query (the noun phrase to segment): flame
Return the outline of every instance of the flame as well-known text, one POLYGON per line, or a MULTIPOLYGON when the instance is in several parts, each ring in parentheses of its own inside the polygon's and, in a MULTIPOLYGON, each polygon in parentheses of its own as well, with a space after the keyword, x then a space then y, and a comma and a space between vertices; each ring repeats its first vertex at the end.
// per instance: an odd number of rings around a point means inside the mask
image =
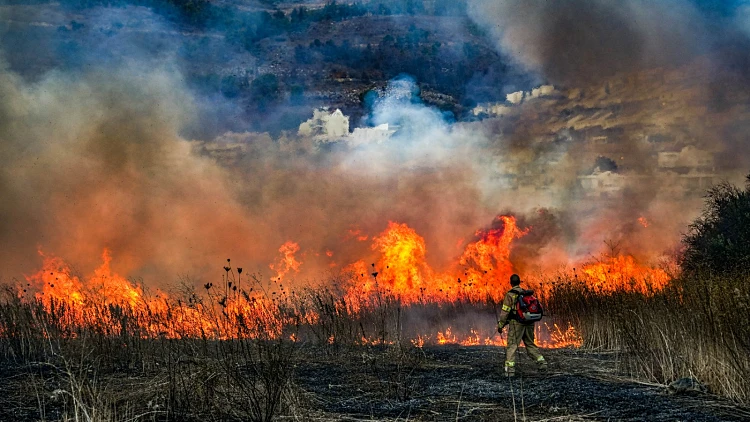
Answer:
POLYGON ((462 345, 467 346, 475 346, 480 345, 483 343, 480 339, 480 335, 476 329, 472 328, 473 329, 470 329, 469 335, 462 341, 461 342, 462 345))
MULTIPOLYGON (((411 340, 412 344, 419 345, 429 344, 446 345, 477 346, 483 345, 503 347, 507 345, 507 340, 506 336, 495 333, 490 334, 484 333, 481 329, 471 328, 467 335, 459 335, 452 327, 448 327, 444 330, 438 331, 433 342, 431 340, 432 336, 419 336, 411 340)), ((535 342, 538 346, 548 348, 556 348, 579 347, 582 345, 582 337, 572 325, 567 325, 564 329, 557 324, 550 324, 543 322, 535 325, 535 342)))
POLYGON ((437 342, 439 345, 454 344, 458 344, 457 338, 452 332, 451 327, 448 327, 445 331, 445 333, 441 332, 437 332, 437 342))
POLYGON ((287 241, 278 250, 281 254, 281 256, 277 263, 268 265, 270 269, 277 271, 276 279, 279 280, 283 279, 290 271, 299 272, 299 267, 303 264, 295 258, 295 255, 300 249, 299 245, 295 242, 291 241, 287 241))
MULTIPOLYGON (((88 276, 77 275, 62 259, 39 252, 43 259, 42 268, 36 273, 26 277, 34 300, 40 302, 49 313, 63 305, 67 310, 58 321, 62 326, 79 327, 91 326, 105 327, 106 332, 116 335, 125 329, 143 337, 194 338, 287 338, 300 342, 299 334, 284 332, 288 326, 324 327, 334 317, 358 318, 380 312, 385 302, 398 307, 421 306, 474 303, 486 307, 490 300, 497 302, 507 289, 507 279, 515 271, 510 258, 514 241, 527 234, 531 228, 520 229, 513 216, 498 216, 495 228, 476 231, 474 240, 467 243, 452 265, 439 272, 428 265, 425 239, 405 223, 390 222, 382 233, 372 238, 372 250, 378 257, 372 261, 358 260, 345 267, 350 276, 344 283, 341 295, 325 302, 311 290, 307 298, 290 293, 281 285, 281 280, 292 272, 297 273, 302 263, 295 257, 301 246, 290 240, 279 247, 280 258, 269 266, 276 274, 277 290, 267 290, 245 273, 244 290, 241 270, 236 273, 227 265, 221 286, 205 285, 205 300, 195 294, 189 301, 173 299, 161 291, 151 296, 140 286, 113 272, 111 252, 105 248, 102 253, 102 264, 88 276)), ((663 288, 670 279, 665 271, 640 265, 631 255, 617 255, 584 265, 575 277, 602 291, 629 290, 651 292, 663 288)), ((493 331, 494 327, 463 327, 443 326, 430 332, 410 333, 411 343, 419 348, 427 344, 475 346, 480 345, 505 346, 505 338, 493 331)), ((536 333, 539 345, 545 347, 579 347, 582 337, 572 325, 559 326, 553 322, 537 324, 536 333)), ((383 335, 368 337, 362 328, 360 343, 364 345, 393 344, 394 340, 383 335)), ((326 332, 319 338, 326 343, 342 342, 340 334, 326 332)), ((332 257, 334 252, 326 249, 325 256, 332 257)))
POLYGON ((649 227, 649 221, 644 217, 642 216, 637 219, 637 220, 644 228, 649 227))
POLYGON ((630 255, 608 256, 600 261, 585 265, 581 270, 587 282, 591 283, 592 288, 603 291, 610 291, 621 290, 647 293, 662 289, 670 280, 669 275, 662 269, 643 266, 637 263, 634 257, 630 255))
POLYGON ((360 242, 367 241, 369 237, 368 235, 364 234, 363 234, 361 230, 357 228, 352 228, 347 231, 347 235, 346 239, 354 238, 355 239, 360 242))
MULTIPOLYGON (((388 227, 381 235, 375 238, 372 246, 373 250, 379 250, 382 256, 378 266, 381 270, 381 279, 387 283, 389 290, 395 293, 408 301, 412 301, 418 298, 419 292, 425 290, 425 273, 429 271, 424 260, 425 254, 425 243, 423 238, 405 224, 389 222, 388 227)), ((377 279, 377 270, 372 276, 377 279)))
POLYGON ((49 309, 50 303, 54 301, 66 304, 70 306, 81 306, 84 304, 83 285, 78 276, 73 275, 70 269, 61 258, 45 255, 40 249, 39 253, 43 260, 43 265, 41 270, 35 274, 26 277, 26 281, 34 284, 34 286, 42 292, 36 293, 36 297, 44 303, 47 309, 49 309))
MULTIPOLYGON (((446 272, 435 271, 425 261, 426 252, 425 241, 415 230, 402 223, 389 222, 388 226, 384 232, 374 238, 373 249, 380 252, 381 258, 372 268, 371 275, 380 283, 406 303, 430 301, 439 302, 465 299, 476 301, 486 300, 488 296, 498 300, 506 288, 506 281, 514 269, 510 260, 511 244, 513 240, 521 237, 529 231, 517 228, 515 217, 509 216, 499 216, 498 220, 502 223, 502 227, 485 231, 480 230, 475 233, 477 240, 468 244, 455 264, 446 272)), ((363 275, 369 272, 363 268, 361 262, 350 268, 363 275)), ((366 285, 366 291, 370 291, 375 285, 366 285)))
POLYGON ((104 249, 102 253, 102 265, 95 270, 91 276, 82 281, 61 258, 45 255, 42 251, 38 252, 43 258, 44 262, 41 270, 35 274, 26 277, 27 281, 41 287, 40 292, 36 294, 36 298, 40 300, 49 308, 52 302, 63 303, 70 306, 85 306, 88 297, 95 297, 97 301, 106 304, 114 303, 119 304, 124 303, 135 306, 143 295, 141 288, 132 284, 122 277, 112 272, 110 267, 111 255, 108 249, 104 249))
POLYGON ((517 227, 515 218, 511 216, 500 216, 496 217, 503 222, 502 228, 492 229, 485 232, 477 230, 476 235, 480 239, 468 245, 459 261, 460 265, 469 266, 465 273, 469 287, 477 283, 483 287, 477 287, 483 295, 490 295, 497 299, 506 286, 505 282, 515 270, 510 260, 511 244, 513 240, 522 237, 528 233, 529 228, 522 230, 517 227))
POLYGON ((425 339, 423 336, 419 335, 417 337, 411 340, 412 345, 415 347, 419 348, 423 348, 425 344, 425 339))

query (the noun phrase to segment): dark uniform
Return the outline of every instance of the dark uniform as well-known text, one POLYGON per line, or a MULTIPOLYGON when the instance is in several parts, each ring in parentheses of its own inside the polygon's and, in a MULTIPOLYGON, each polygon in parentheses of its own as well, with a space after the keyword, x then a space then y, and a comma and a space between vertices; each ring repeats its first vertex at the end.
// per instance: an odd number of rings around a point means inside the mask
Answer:
POLYGON ((523 341, 528 355, 539 365, 539 369, 543 371, 547 369, 547 363, 535 343, 534 334, 534 323, 520 323, 515 311, 515 305, 517 297, 522 293, 533 294, 533 291, 529 291, 525 290, 519 286, 514 286, 505 296, 499 318, 498 327, 499 333, 507 325, 509 326, 507 338, 505 365, 505 372, 510 376, 515 375, 515 356, 518 348, 521 341, 523 341))

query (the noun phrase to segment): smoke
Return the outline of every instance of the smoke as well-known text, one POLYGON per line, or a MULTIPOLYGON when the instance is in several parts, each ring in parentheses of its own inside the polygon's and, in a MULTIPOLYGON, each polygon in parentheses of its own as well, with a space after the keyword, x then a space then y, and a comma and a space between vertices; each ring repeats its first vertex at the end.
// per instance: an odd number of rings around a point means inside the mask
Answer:
POLYGON ((0 76, 0 91, 4 93, 0 113, 0 135, 2 142, 0 188, 3 197, 1 243, 11 246, 3 257, 4 269, 33 259, 37 247, 64 256, 84 268, 91 268, 104 246, 112 250, 121 269, 126 273, 136 269, 175 276, 203 270, 213 259, 216 263, 229 249, 251 251, 252 243, 244 242, 230 248, 225 247, 230 235, 250 239, 250 227, 241 218, 243 211, 229 189, 224 171, 214 163, 193 154, 189 144, 178 136, 178 129, 193 116, 190 97, 173 72, 155 68, 146 73, 138 66, 114 70, 105 69, 76 76, 54 73, 33 84, 27 84, 5 69, 0 76))
POLYGON ((370 242, 359 242, 347 232, 355 230, 371 239, 382 232, 390 221, 404 222, 426 237, 429 260, 438 267, 459 254, 455 247, 457 241, 472 234, 476 228, 493 219, 497 210, 484 204, 483 191, 475 184, 482 165, 479 144, 485 140, 446 122, 442 113, 421 103, 414 82, 408 79, 393 80, 374 105, 369 119, 375 124, 388 124, 399 131, 383 143, 350 144, 346 141, 327 146, 317 145, 309 139, 291 137, 275 142, 269 138, 261 141, 251 134, 235 135, 229 144, 242 144, 243 151, 233 170, 238 177, 251 182, 239 187, 242 200, 255 212, 262 213, 266 222, 278 230, 277 242, 291 239, 299 242, 302 251, 333 251, 331 259, 307 255, 306 267, 321 268, 335 262, 339 267, 363 259, 374 259, 370 242))
POLYGON ((634 221, 637 215, 612 215, 590 203, 575 205, 576 163, 563 143, 552 150, 563 157, 553 164, 549 152, 522 154, 494 134, 492 124, 453 124, 440 112, 419 102, 415 83, 407 78, 394 80, 375 103, 370 118, 373 124, 388 124, 399 130, 387 142, 358 145, 339 143, 328 148, 309 139, 290 136, 275 139, 266 134, 228 133, 210 142, 189 142, 179 134, 196 116, 195 99, 177 73, 161 68, 144 73, 139 65, 77 74, 51 73, 38 82, 28 83, 6 69, 2 73, 2 178, 2 245, 15 245, 3 266, 31 271, 38 263, 36 248, 62 255, 85 271, 97 265, 102 247, 112 250, 116 271, 170 282, 185 273, 205 277, 218 273, 226 257, 251 272, 272 275, 267 264, 277 262, 279 246, 290 240, 299 245, 300 273, 288 274, 302 279, 325 276, 326 268, 336 272, 359 259, 377 261, 369 242, 392 221, 406 223, 426 239, 428 263, 437 270, 447 266, 461 253, 460 247, 500 212, 519 214, 522 227, 532 227, 530 236, 521 239, 514 260, 521 269, 562 265, 570 258, 600 250, 602 241, 618 233, 606 221, 634 221), (548 190, 525 192, 504 185, 498 178, 508 174, 524 174, 524 167, 544 166, 555 179, 548 190), (364 242, 349 234, 355 231, 369 240, 364 242), (585 212, 591 219, 576 219, 585 212))
MULTIPOLYGON (((749 85, 744 70, 748 62, 747 2, 711 2, 672 0, 659 2, 594 0, 557 2, 504 0, 491 2, 469 1, 469 16, 493 38, 498 50, 513 58, 518 65, 558 88, 558 97, 544 104, 541 100, 525 100, 511 119, 500 119, 494 131, 505 133, 514 162, 523 164, 537 174, 548 171, 549 153, 560 149, 560 135, 572 131, 575 142, 563 142, 563 158, 553 168, 568 160, 564 174, 587 174, 586 166, 593 166, 593 156, 582 145, 598 138, 608 143, 599 150, 611 152, 623 175, 610 178, 623 188, 609 200, 570 201, 560 208, 577 216, 576 221, 560 221, 576 234, 574 242, 568 242, 567 254, 575 259, 588 255, 607 240, 630 253, 651 256, 667 249, 701 207, 697 198, 676 198, 669 190, 680 182, 680 174, 658 169, 654 155, 666 147, 648 142, 649 134, 670 133, 677 151, 687 145, 716 154, 713 169, 720 177, 738 180, 750 164, 747 153, 746 116, 736 108, 748 100, 749 85), (647 229, 635 221, 638 215, 647 216, 651 224, 647 229)), ((569 198, 578 198, 571 185, 555 177, 549 192, 569 198)), ((611 183, 601 179, 591 183, 611 183)))
POLYGON ((702 38, 706 27, 695 8, 687 0, 673 0, 654 2, 639 0, 616 1, 610 0, 550 2, 542 1, 503 0, 490 2, 470 1, 469 15, 494 36, 499 47, 528 69, 540 73, 554 83, 575 86, 601 81, 618 73, 679 63, 705 50, 702 38))
MULTIPOLYGON (((249 272, 267 268, 283 240, 269 233, 276 231, 242 202, 229 171, 211 159, 195 153, 190 134, 208 134, 236 126, 225 122, 237 116, 239 107, 184 80, 182 71, 194 63, 184 61, 199 54, 182 51, 195 43, 209 51, 226 51, 231 48, 214 34, 184 33, 143 7, 95 8, 87 12, 84 24, 58 4, 41 7, 10 7, 0 10, 0 28, 4 36, 0 42, 0 204, 0 242, 5 250, 0 261, 3 277, 17 277, 38 267, 40 260, 36 250, 64 257, 84 275, 99 264, 102 248, 111 249, 114 269, 123 274, 145 278, 157 286, 171 283, 183 276, 212 276, 228 257, 245 258, 249 272)), ((246 64, 247 52, 237 53, 232 59, 239 67, 246 64)))
POLYGON ((436 111, 402 95, 402 89, 413 90, 413 82, 397 80, 375 108, 373 121, 397 123, 403 132, 386 144, 327 149, 300 137, 275 139, 263 134, 228 133, 211 142, 190 142, 181 136, 184 127, 195 123, 197 100, 172 67, 148 69, 136 61, 132 66, 113 68, 106 66, 87 72, 52 72, 35 82, 26 82, 5 67, 0 74, 0 137, 2 141, 0 188, 2 196, 0 244, 13 246, 3 256, 3 269, 29 272, 38 265, 37 249, 64 257, 85 273, 96 266, 103 247, 111 249, 115 271, 170 283, 181 275, 208 276, 218 273, 226 258, 250 271, 269 275, 268 264, 277 261, 279 246, 290 240, 299 244, 300 277, 320 276, 327 267, 336 270, 373 254, 369 242, 359 242, 347 233, 358 229, 370 239, 385 228, 389 220, 404 222, 429 235, 430 257, 438 263, 458 255, 454 243, 494 216, 495 210, 481 206, 481 193, 475 185, 476 150, 467 133, 455 130, 436 111), (224 147, 228 152, 225 159, 216 160, 224 147))
MULTIPOLYGON (((0 227, 0 243, 6 252, 0 259, 4 275, 31 271, 38 265, 37 248, 62 256, 86 272, 96 266, 103 247, 111 249, 115 271, 169 284, 181 275, 217 276, 227 257, 250 273, 274 275, 267 265, 278 262, 280 246, 292 240, 300 271, 287 274, 298 279, 325 277, 358 260, 377 262, 370 242, 392 221, 407 224, 426 239, 428 264, 439 270, 461 254, 461 247, 501 212, 513 213, 530 234, 518 240, 512 259, 520 271, 546 269, 589 258, 606 248, 605 241, 648 259, 675 245, 686 223, 699 210, 699 199, 675 199, 668 191, 676 180, 655 176, 651 147, 643 140, 651 134, 678 130, 682 138, 701 138, 703 147, 734 157, 732 169, 745 163, 743 127, 728 89, 712 90, 713 77, 690 76, 697 67, 699 75, 724 66, 730 53, 714 53, 712 49, 721 39, 734 46, 728 29, 720 33, 691 2, 675 0, 652 5, 636 0, 594 2, 471 2, 471 16, 497 40, 498 47, 540 78, 561 85, 554 93, 526 97, 508 117, 463 123, 420 101, 419 81, 398 77, 375 97, 365 122, 370 125, 388 124, 395 134, 381 143, 319 142, 289 132, 278 136, 247 132, 245 121, 226 122, 241 114, 241 106, 186 82, 182 70, 201 60, 224 44, 208 36, 194 41, 202 48, 180 56, 182 34, 138 7, 139 23, 120 11, 107 9, 86 28, 98 49, 55 49, 62 64, 28 79, 22 58, 31 48, 2 43, 8 59, 0 69, 0 227), (587 197, 578 178, 589 175, 600 152, 587 150, 584 142, 596 137, 611 139, 614 177, 622 188, 598 197, 587 197), (140 34, 162 33, 159 44, 140 34), (629 171, 637 177, 616 179, 629 171), (667 110, 667 100, 681 105, 667 110), (120 28, 102 39, 103 31, 120 28)), ((722 21, 742 34, 743 15, 738 13, 722 21)), ((249 67, 252 60, 239 55, 237 67, 249 67)))

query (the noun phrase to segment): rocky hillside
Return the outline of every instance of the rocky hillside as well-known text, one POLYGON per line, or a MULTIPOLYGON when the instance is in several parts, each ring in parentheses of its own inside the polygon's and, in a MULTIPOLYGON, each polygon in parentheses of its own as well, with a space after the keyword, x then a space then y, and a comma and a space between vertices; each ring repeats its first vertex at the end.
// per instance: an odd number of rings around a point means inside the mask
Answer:
POLYGON ((483 32, 467 18, 465 2, 390 0, 350 3, 253 1, 153 0, 64 0, 58 3, 36 0, 16 0, 0 8, 0 28, 4 41, 4 57, 12 70, 30 79, 38 78, 54 68, 85 72, 105 65, 128 66, 166 66, 184 76, 186 83, 209 102, 200 132, 211 134, 229 129, 272 131, 294 128, 309 115, 311 107, 326 106, 339 107, 357 120, 367 108, 366 95, 371 89, 385 86, 387 81, 405 73, 417 79, 424 100, 462 119, 477 102, 502 100, 508 92, 531 87, 529 77, 509 65, 510 60, 500 55, 483 32))

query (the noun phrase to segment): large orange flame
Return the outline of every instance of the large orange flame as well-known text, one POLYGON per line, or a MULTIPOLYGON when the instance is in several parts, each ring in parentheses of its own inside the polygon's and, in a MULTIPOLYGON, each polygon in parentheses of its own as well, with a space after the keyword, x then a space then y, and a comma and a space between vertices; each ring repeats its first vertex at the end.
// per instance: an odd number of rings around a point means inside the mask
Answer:
MULTIPOLYGON (((473 301, 487 300, 488 296, 497 299, 504 294, 507 279, 513 272, 513 266, 510 260, 511 245, 512 241, 526 234, 529 230, 521 230, 517 227, 515 218, 511 216, 499 216, 502 227, 485 231, 480 230, 475 233, 477 240, 469 243, 456 263, 447 271, 439 272, 431 268, 426 262, 425 257, 427 253, 424 240, 416 231, 405 224, 390 222, 386 230, 374 239, 372 248, 380 253, 381 259, 368 271, 361 261, 349 267, 356 274, 371 274, 376 281, 389 292, 395 294, 406 303, 412 303, 418 301, 453 301, 467 299, 473 301)), ((374 283, 358 283, 356 287, 370 290, 374 287, 374 283)))
MULTIPOLYGON (((373 250, 377 250, 382 254, 378 267, 380 271, 380 279, 386 283, 388 289, 408 301, 416 300, 427 287, 427 277, 431 271, 425 262, 425 255, 426 251, 424 239, 411 228, 404 224, 389 222, 388 227, 381 235, 375 238, 372 246, 373 250)), ((377 279, 377 271, 373 273, 373 277, 377 279)))
MULTIPOLYGON (((87 277, 76 275, 62 259, 41 253, 44 262, 41 271, 26 277, 33 291, 33 300, 42 303, 49 313, 63 306, 68 309, 60 323, 76 327, 102 323, 112 335, 129 328, 142 336, 233 338, 237 337, 278 338, 284 335, 285 327, 303 324, 314 326, 323 323, 324 316, 282 287, 282 280, 292 272, 297 273, 303 263, 297 256, 301 249, 298 243, 288 241, 279 248, 279 259, 269 266, 275 273, 276 287, 268 290, 239 270, 235 272, 228 264, 222 286, 205 285, 208 302, 197 295, 186 300, 174 300, 162 292, 150 295, 140 286, 113 272, 111 268, 111 253, 105 249, 102 254, 102 264, 87 277)), ((362 259, 345 267, 351 277, 345 282, 343 296, 324 305, 330 314, 356 316, 372 312, 388 300, 396 300, 399 306, 422 306, 469 302, 479 304, 496 303, 506 293, 508 278, 515 270, 510 258, 514 240, 523 237, 531 228, 520 229, 513 216, 497 216, 497 228, 476 231, 474 240, 468 243, 452 265, 439 272, 428 265, 425 241, 414 229, 403 223, 391 222, 380 235, 372 237, 372 249, 379 257, 369 264, 362 259)), ((639 265, 631 255, 616 255, 582 266, 576 277, 597 289, 605 291, 632 290, 651 292, 663 288, 670 279, 665 271, 639 265)), ((469 328, 465 332, 449 324, 435 331, 416 334, 412 344, 504 345, 504 339, 495 332, 493 326, 469 328)), ((537 325, 539 344, 548 347, 579 346, 582 340, 574 327, 544 323, 537 325)), ((362 344, 381 344, 388 341, 385 337, 369 338, 363 335, 362 344)), ((350 234, 361 240, 369 238, 358 231, 350 234)), ((330 343, 337 340, 334 333, 322 339, 330 343)), ((334 252, 326 250, 325 254, 331 258, 334 252)))
POLYGON ((597 262, 586 264, 581 270, 592 288, 604 291, 613 291, 617 290, 634 291, 645 293, 661 290, 670 280, 669 275, 662 269, 643 266, 637 263, 634 257, 629 255, 608 256, 597 262))
POLYGON ((105 248, 102 254, 102 265, 95 270, 91 276, 82 281, 61 258, 45 255, 42 251, 38 252, 44 259, 44 264, 41 270, 35 274, 27 277, 28 282, 33 282, 37 289, 36 297, 48 306, 53 302, 62 303, 72 306, 84 306, 88 300, 93 299, 103 304, 115 303, 120 304, 124 303, 134 307, 143 295, 141 288, 132 284, 124 278, 112 272, 110 267, 111 257, 109 250, 105 248))

